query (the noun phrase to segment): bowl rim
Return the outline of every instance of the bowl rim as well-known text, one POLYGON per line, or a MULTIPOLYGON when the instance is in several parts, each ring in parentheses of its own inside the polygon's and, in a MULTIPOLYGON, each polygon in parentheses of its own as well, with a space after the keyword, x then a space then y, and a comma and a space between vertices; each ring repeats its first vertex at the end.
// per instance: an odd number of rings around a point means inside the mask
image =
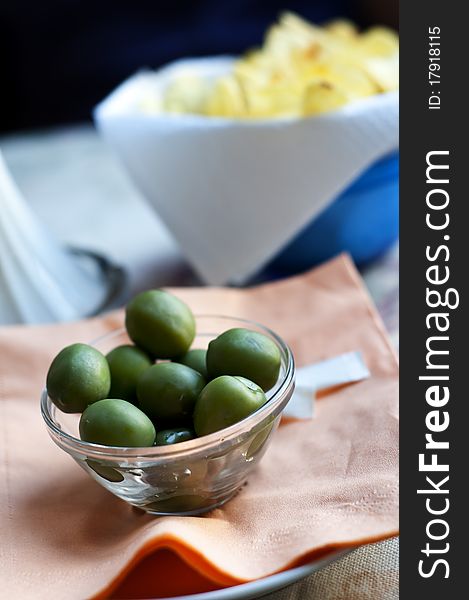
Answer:
POLYGON ((232 125, 250 128, 280 127, 315 120, 326 121, 337 118, 337 115, 353 116, 371 104, 390 101, 399 102, 399 89, 390 90, 357 99, 329 112, 306 116, 293 114, 257 117, 213 116, 195 113, 177 113, 164 110, 154 113, 148 113, 141 110, 127 109, 123 111, 115 108, 129 92, 146 78, 152 79, 154 83, 164 83, 165 78, 169 78, 178 72, 188 68, 195 69, 202 69, 219 68, 221 73, 232 65, 238 57, 234 55, 221 54, 201 57, 183 57, 169 62, 156 69, 146 68, 139 69, 119 84, 93 108, 93 118, 98 124, 109 117, 114 118, 124 119, 129 117, 133 119, 171 121, 175 124, 198 127, 201 125, 216 128, 232 125))
MULTIPOLYGON (((201 314, 194 314, 195 319, 219 319, 254 326, 267 333, 275 342, 281 351, 285 360, 285 373, 278 387, 264 405, 244 419, 228 427, 210 434, 168 446, 134 447, 107 446, 84 441, 66 432, 57 425, 50 412, 49 406, 53 405, 45 387, 41 394, 41 413, 50 434, 57 444, 57 439, 71 450, 84 455, 116 460, 134 458, 167 459, 189 454, 208 453, 212 451, 223 452, 224 448, 232 445, 233 440, 241 441, 247 435, 269 415, 273 413, 279 414, 290 400, 294 385, 295 364, 293 354, 287 343, 276 333, 268 327, 255 321, 238 317, 223 315, 201 314)), ((95 346, 99 343, 127 333, 124 326, 110 331, 90 341, 89 345, 95 346)), ((203 336, 212 334, 202 331, 197 334, 203 336)))

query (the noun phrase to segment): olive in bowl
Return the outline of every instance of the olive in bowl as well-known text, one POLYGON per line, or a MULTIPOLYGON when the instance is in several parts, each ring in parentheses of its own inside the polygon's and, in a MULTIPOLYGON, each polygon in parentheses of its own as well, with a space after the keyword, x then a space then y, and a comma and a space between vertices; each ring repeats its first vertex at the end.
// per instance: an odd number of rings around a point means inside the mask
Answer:
POLYGON ((205 381, 200 373, 182 364, 169 362, 163 362, 152 366, 141 375, 137 384, 137 396, 140 408, 151 418, 159 422, 181 422, 192 417, 195 404, 198 397, 205 385, 205 381))
POLYGON ((206 360, 208 375, 212 378, 224 375, 242 376, 256 383, 265 391, 271 389, 277 382, 280 370, 281 358, 280 350, 272 339, 263 333, 244 327, 236 327, 225 331, 209 343, 206 360))
MULTIPOLYGON (((52 440, 67 453, 96 481, 108 490, 131 505, 156 515, 194 515, 203 513, 223 504, 237 492, 262 457, 278 424, 283 410, 292 395, 294 386, 294 361, 288 346, 275 334, 260 325, 235 318, 211 316, 195 316, 197 334, 192 344, 194 348, 206 349, 211 341, 227 330, 241 327, 256 331, 270 338, 277 347, 281 358, 278 378, 275 384, 258 403, 251 406, 248 416, 224 428, 189 439, 188 433, 183 440, 171 443, 171 434, 161 432, 173 429, 192 428, 190 423, 166 424, 150 417, 156 432, 155 437, 156 445, 150 445, 152 433, 148 424, 149 437, 141 447, 132 446, 106 445, 98 441, 80 439, 79 428, 80 414, 63 413, 44 390, 41 399, 42 414, 52 440)), ((101 338, 92 345, 104 356, 117 346, 132 344, 126 331, 122 328, 101 338)), ((141 406, 128 405, 142 411, 141 406)), ((154 366, 142 372, 142 377, 154 366)), ((157 363, 161 365, 174 363, 157 363)))
POLYGON ((162 290, 148 290, 137 295, 126 306, 125 325, 129 336, 133 342, 155 358, 166 359, 174 358, 188 352, 195 335, 195 321, 191 309, 176 296, 162 290))

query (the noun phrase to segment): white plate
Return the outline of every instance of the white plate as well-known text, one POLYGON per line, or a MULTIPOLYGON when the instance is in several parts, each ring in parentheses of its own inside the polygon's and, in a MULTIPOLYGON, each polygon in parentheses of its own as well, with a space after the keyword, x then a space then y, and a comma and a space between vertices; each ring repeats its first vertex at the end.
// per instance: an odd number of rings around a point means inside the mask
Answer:
POLYGON ((173 597, 159 600, 250 600, 278 590, 294 583, 320 570, 329 564, 348 554, 352 550, 346 550, 334 553, 323 559, 298 567, 255 581, 219 590, 189 595, 173 597))

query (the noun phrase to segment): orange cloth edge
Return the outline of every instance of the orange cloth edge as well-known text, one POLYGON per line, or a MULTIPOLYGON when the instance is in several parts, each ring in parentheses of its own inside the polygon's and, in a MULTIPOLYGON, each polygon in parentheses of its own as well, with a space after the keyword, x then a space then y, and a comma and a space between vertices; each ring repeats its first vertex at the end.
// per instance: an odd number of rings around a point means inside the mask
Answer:
MULTIPOLYGON (((143 559, 161 549, 168 549, 174 552, 190 567, 222 588, 248 583, 249 579, 236 578, 219 569, 194 548, 188 546, 187 543, 181 544, 179 540, 171 536, 165 536, 148 541, 144 546, 142 546, 127 564, 105 588, 88 600, 106 600, 112 592, 114 592, 132 570, 143 559)), ((268 577, 325 557, 329 554, 342 550, 351 549, 385 540, 400 535, 398 530, 387 535, 373 538, 364 538, 353 543, 341 541, 326 545, 303 554, 276 571, 264 576, 268 577)))

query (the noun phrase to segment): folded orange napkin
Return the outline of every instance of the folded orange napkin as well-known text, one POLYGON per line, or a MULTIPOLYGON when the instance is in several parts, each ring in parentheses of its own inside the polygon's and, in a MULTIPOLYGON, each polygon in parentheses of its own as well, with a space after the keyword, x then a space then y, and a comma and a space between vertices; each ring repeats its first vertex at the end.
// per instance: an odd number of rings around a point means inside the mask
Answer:
POLYGON ((39 411, 39 397, 49 362, 56 352, 69 343, 90 340, 124 323, 122 310, 79 323, 0 329, 1 526, 0 567, 0 598, 42 599, 127 598, 160 597, 213 589, 263 577, 340 548, 351 547, 396 535, 398 526, 398 459, 397 364, 382 325, 349 258, 343 256, 305 275, 245 290, 210 288, 173 289, 197 313, 225 314, 257 320, 274 329, 290 344, 299 366, 350 351, 361 351, 372 376, 367 380, 335 389, 318 401, 314 420, 288 423, 279 428, 261 463, 237 497, 203 517, 151 517, 133 509, 98 485, 49 439, 39 411))

